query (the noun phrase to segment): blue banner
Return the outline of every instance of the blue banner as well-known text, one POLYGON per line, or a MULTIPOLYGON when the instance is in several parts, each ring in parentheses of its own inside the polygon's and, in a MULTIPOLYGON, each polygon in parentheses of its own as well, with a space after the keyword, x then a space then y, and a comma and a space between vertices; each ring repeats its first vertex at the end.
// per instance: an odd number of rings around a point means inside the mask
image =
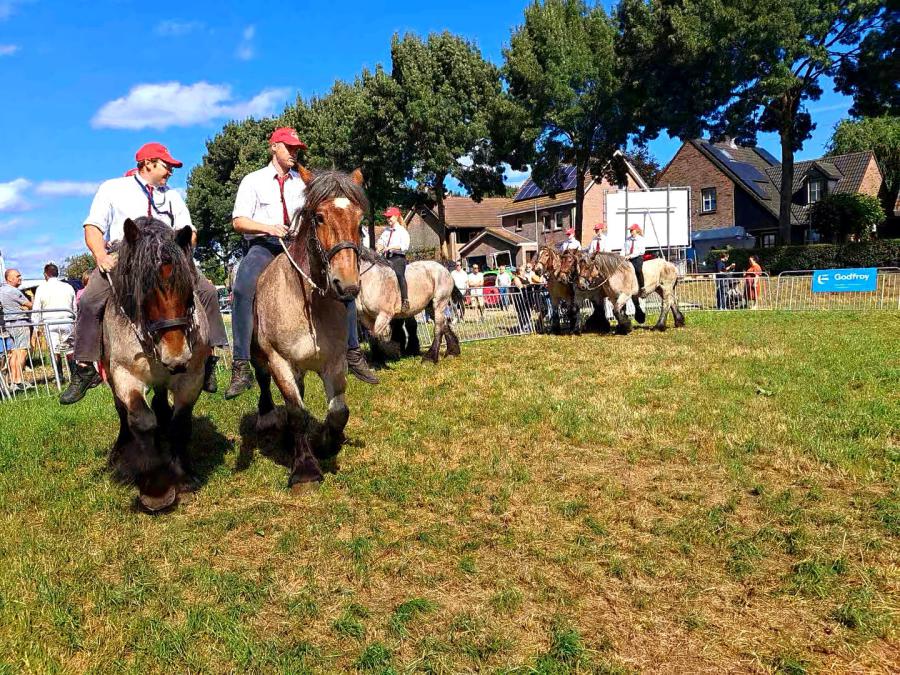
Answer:
POLYGON ((877 268, 850 268, 846 269, 815 270, 813 274, 812 281, 812 292, 868 292, 875 291, 877 287, 877 268))

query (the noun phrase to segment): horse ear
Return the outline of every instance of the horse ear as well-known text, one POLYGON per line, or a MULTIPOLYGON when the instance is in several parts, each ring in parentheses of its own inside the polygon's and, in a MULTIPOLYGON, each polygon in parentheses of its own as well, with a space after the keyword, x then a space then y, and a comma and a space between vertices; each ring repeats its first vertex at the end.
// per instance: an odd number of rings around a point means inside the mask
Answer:
POLYGON ((309 169, 302 165, 298 165, 297 169, 298 173, 303 181, 308 185, 313 179, 314 175, 309 169))
POLYGON ((178 246, 186 250, 190 248, 192 240, 193 234, 192 228, 188 226, 185 226, 178 230, 176 237, 176 242, 178 246))
POLYGON ((364 177, 361 168, 356 168, 350 175, 351 180, 358 186, 364 186, 364 177))
POLYGON ((140 237, 140 231, 138 227, 131 218, 127 218, 124 223, 124 234, 126 242, 133 245, 140 237))

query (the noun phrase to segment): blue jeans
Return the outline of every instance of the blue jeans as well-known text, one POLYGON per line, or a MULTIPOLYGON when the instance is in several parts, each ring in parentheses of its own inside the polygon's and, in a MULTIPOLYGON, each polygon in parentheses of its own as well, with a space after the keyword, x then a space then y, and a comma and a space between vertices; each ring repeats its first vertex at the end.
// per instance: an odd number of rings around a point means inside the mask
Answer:
MULTIPOLYGON (((252 242, 249 250, 240 263, 233 288, 233 309, 232 313, 233 335, 233 359, 238 360, 250 360, 250 345, 253 328, 253 307, 258 277, 268 265, 282 250, 276 237, 260 237, 252 242)), ((357 311, 355 301, 349 301, 344 304, 347 309, 348 333, 348 349, 359 349, 357 326, 357 311)))

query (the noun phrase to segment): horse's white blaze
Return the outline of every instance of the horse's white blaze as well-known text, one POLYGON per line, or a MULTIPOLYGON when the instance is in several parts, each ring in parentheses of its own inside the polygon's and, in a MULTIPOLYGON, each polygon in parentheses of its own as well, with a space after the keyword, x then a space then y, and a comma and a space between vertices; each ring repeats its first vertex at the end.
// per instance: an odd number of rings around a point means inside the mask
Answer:
POLYGON ((339 197, 334 199, 334 205, 338 208, 343 209, 347 209, 350 205, 350 199, 343 197, 339 197))

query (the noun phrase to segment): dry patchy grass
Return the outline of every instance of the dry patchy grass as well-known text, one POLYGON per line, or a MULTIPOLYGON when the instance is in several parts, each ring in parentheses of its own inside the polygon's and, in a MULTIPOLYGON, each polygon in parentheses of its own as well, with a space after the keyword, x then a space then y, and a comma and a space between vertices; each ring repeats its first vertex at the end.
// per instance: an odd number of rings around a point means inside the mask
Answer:
MULTIPOLYGON (((215 396, 200 400, 195 440, 207 480, 202 490, 174 513, 153 519, 130 510, 131 491, 110 483, 102 468, 116 419, 107 392, 98 391, 73 409, 38 400, 0 409, 0 670, 252 671, 501 672, 896 671, 900 490, 897 486, 898 428, 897 315, 735 313, 691 318, 687 330, 660 334, 640 331, 626 338, 533 336, 464 346, 463 358, 432 367, 408 359, 385 372, 378 388, 352 384, 350 438, 335 471, 316 492, 295 496, 288 492, 277 440, 240 433, 252 426, 253 395, 228 404, 215 396)), ((322 396, 310 381, 311 406, 321 412, 322 396)))

